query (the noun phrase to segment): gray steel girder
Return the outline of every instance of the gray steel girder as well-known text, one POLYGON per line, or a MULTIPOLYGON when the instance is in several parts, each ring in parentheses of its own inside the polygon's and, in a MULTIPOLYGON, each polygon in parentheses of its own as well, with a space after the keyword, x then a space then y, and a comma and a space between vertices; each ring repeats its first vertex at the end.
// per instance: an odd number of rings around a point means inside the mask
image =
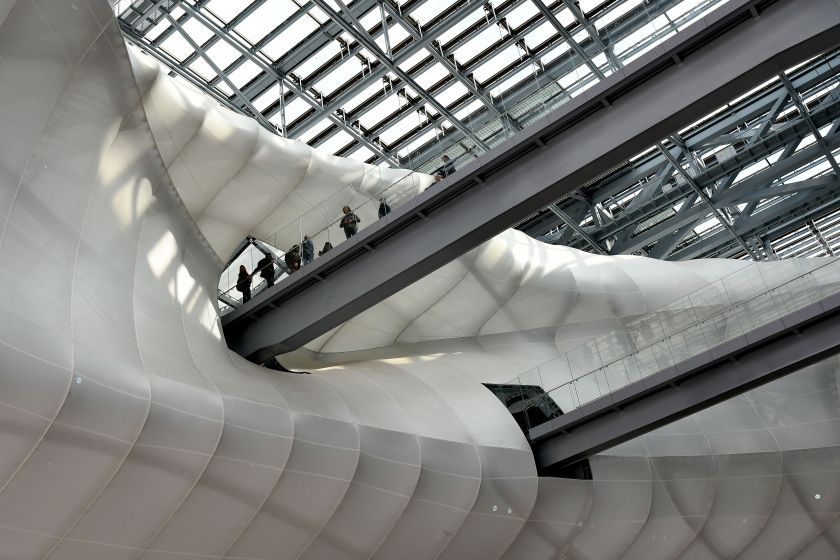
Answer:
POLYGON ((759 19, 749 15, 757 2, 749 0, 730 0, 702 24, 682 32, 606 79, 595 88, 463 168, 369 227, 305 269, 257 295, 249 304, 228 314, 224 319, 226 337, 233 350, 257 362, 301 346, 449 262, 537 210, 544 207, 674 131, 693 122, 778 71, 833 47, 840 38, 840 7, 831 0, 812 0, 805 6, 794 0, 779 0, 763 10, 759 19), (739 57, 726 56, 737 48, 739 57))

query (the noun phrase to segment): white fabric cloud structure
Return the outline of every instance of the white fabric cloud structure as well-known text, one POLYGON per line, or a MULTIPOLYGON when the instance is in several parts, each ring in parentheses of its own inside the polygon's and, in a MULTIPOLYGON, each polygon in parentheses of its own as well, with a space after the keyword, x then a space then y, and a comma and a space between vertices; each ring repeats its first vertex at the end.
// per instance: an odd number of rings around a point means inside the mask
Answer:
MULTIPOLYGON (((635 258, 606 258, 542 245, 515 232, 506 233, 332 332, 289 360, 319 367, 310 375, 279 374, 249 363, 227 350, 214 301, 222 257, 247 233, 272 233, 289 217, 316 204, 369 169, 266 134, 254 124, 199 100, 135 56, 136 80, 108 0, 14 0, 0 3, 0 280, 4 293, 0 306, 0 558, 65 560, 550 558, 607 559, 835 558, 840 554, 840 428, 837 363, 834 358, 591 459, 594 481, 539 478, 526 440, 505 407, 480 384, 508 380, 596 335, 626 328, 623 322, 745 265, 727 262, 664 263, 635 258)), ((774 276, 803 264, 775 263, 764 268, 774 276)), ((430 179, 416 176, 405 189, 421 189, 430 179)), ((378 180, 387 182, 405 175, 385 170, 378 180)))

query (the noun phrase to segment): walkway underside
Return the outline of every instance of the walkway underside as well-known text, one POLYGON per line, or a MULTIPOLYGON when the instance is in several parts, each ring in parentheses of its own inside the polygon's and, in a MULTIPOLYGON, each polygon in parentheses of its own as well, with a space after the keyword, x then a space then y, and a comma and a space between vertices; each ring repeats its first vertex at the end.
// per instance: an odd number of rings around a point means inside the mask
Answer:
POLYGON ((225 334, 232 349, 254 361, 262 361, 305 344, 454 259, 536 211, 553 202, 678 129, 685 127, 734 97, 792 65, 835 46, 840 38, 840 13, 834 0, 808 0, 750 1, 731 1, 710 17, 674 37, 606 79, 553 114, 459 171, 452 179, 437 184, 384 220, 363 230, 353 242, 337 247, 328 258, 320 258, 314 265, 255 297, 253 302, 225 316, 225 334))
POLYGON ((545 475, 649 432, 810 365, 835 354, 840 350, 840 294, 834 294, 709 350, 604 396, 530 430, 528 437, 532 440, 539 472, 545 475))

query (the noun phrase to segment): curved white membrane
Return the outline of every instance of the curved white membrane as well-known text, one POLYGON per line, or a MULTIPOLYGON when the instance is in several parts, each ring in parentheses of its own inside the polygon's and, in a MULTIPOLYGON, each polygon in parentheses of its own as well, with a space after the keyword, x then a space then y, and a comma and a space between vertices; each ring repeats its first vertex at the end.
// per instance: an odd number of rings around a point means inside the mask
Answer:
POLYGON ((329 237, 334 243, 345 238, 336 222, 344 205, 353 206, 364 226, 377 220, 378 200, 359 206, 384 190, 393 206, 423 190, 434 181, 431 176, 406 170, 377 167, 319 152, 300 142, 288 140, 269 132, 252 119, 227 110, 199 91, 169 77, 166 69, 133 47, 129 52, 146 114, 159 152, 185 206, 210 244, 220 257, 226 258, 246 235, 253 235, 285 250, 300 242, 303 233, 312 236, 331 223, 329 237))
MULTIPOLYGON (((832 558, 838 556, 838 367, 833 359, 593 458, 594 481, 539 479, 525 439, 504 407, 478 383, 508 378, 617 322, 708 282, 739 263, 703 262, 675 265, 640 259, 594 257, 506 233, 320 340, 321 372, 301 376, 266 371, 228 352, 213 299, 220 269, 218 258, 265 217, 249 215, 248 197, 261 212, 303 189, 316 200, 305 159, 322 157, 299 144, 272 137, 243 119, 222 111, 169 113, 149 110, 150 91, 170 87, 140 70, 138 89, 108 1, 20 0, 0 5, 0 276, 4 292, 0 313, 0 559, 390 558, 832 558), (204 166, 188 164, 185 156, 207 156, 204 166)), ((319 187, 328 190, 351 163, 323 156, 319 187)))

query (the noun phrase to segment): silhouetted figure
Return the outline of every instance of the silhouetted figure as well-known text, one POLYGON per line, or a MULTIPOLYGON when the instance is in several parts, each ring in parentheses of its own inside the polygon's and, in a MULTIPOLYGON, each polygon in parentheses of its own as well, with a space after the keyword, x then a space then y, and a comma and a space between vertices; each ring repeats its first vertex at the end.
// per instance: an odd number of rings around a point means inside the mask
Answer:
POLYGON ((284 256, 284 259, 291 272, 294 272, 300 269, 301 265, 300 251, 300 247, 298 245, 294 245, 284 256))
POLYGON ((260 276, 265 280, 268 287, 273 286, 275 277, 274 260, 272 255, 266 254, 257 264, 260 276))
POLYGON ((318 256, 321 256, 332 250, 333 246, 332 245, 328 240, 324 245, 322 250, 318 252, 318 256))
POLYGON ((243 304, 251 300, 251 293, 252 275, 248 273, 244 265, 240 265, 238 277, 236 285, 237 290, 242 293, 242 298, 243 304))
POLYGON ((442 159, 442 164, 435 172, 435 180, 438 181, 442 180, 450 175, 455 172, 454 162, 452 162, 447 154, 443 154, 442 159))
POLYGON ((358 230, 358 224, 361 220, 356 214, 352 212, 349 206, 344 206, 342 210, 343 214, 340 223, 341 228, 344 230, 347 240, 348 239, 355 235, 358 230))
POLYGON ((314 258, 314 246, 312 240, 308 236, 304 236, 304 239, 302 243, 302 260, 304 265, 311 263, 314 258))
POLYGON ((380 205, 378 211, 378 215, 380 219, 391 212, 391 207, 387 204, 386 199, 383 197, 379 199, 380 201, 380 205))

